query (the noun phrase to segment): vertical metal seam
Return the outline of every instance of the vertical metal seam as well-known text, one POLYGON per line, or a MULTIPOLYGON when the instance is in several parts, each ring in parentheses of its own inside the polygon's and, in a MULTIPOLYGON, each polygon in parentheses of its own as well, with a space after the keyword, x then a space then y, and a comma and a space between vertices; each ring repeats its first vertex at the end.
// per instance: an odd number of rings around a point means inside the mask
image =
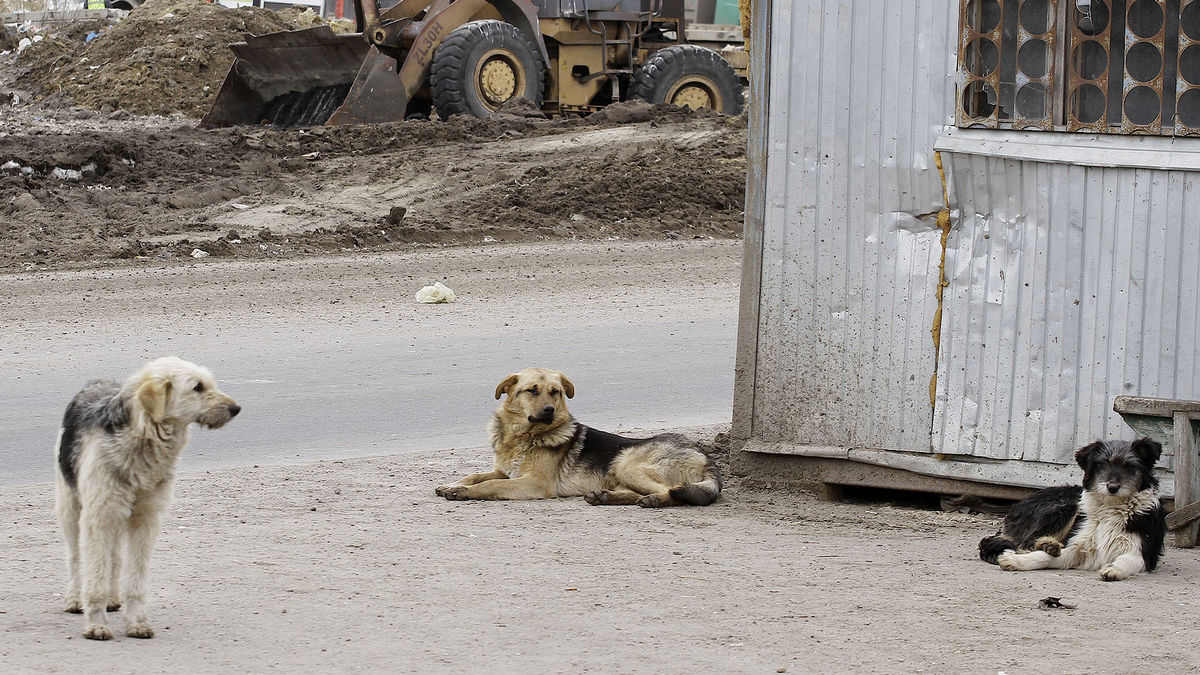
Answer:
POLYGON ((936 306, 931 331, 934 348, 933 371, 930 382, 929 391, 931 414, 936 405, 936 395, 937 375, 939 363, 944 290, 949 284, 946 278, 945 267, 948 239, 952 224, 947 183, 941 153, 935 150, 934 155, 935 165, 939 173, 943 194, 944 208, 938 212, 936 223, 941 232, 940 237, 941 254, 938 269, 938 279, 935 291, 936 306))
POLYGON ((754 36, 752 43, 758 48, 758 58, 748 55, 751 60, 752 99, 749 103, 750 121, 747 137, 748 150, 746 211, 744 217, 742 289, 739 294, 741 311, 746 315, 739 317, 735 371, 734 406, 731 428, 733 438, 749 440, 754 435, 755 402, 758 380, 757 372, 761 316, 767 198, 766 189, 769 121, 772 6, 772 0, 752 0, 750 28, 754 36), (751 160, 756 168, 751 172, 751 160))

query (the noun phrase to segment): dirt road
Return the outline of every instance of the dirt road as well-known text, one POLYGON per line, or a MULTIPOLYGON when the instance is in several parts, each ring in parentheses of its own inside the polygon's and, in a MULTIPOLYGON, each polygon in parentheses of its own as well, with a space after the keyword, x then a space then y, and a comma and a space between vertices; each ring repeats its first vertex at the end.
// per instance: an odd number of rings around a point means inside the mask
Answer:
POLYGON ((65 403, 91 377, 123 377, 154 356, 176 354, 209 366, 244 407, 239 422, 220 433, 197 433, 182 460, 185 469, 358 456, 485 443, 484 422, 492 410, 494 385, 509 373, 534 364, 565 370, 579 386, 573 409, 593 423, 613 430, 728 422, 731 414, 740 245, 727 239, 671 242, 553 242, 272 260, 157 261, 108 269, 0 274, 0 353, 9 385, 0 391, 1 484, 52 480, 48 455, 65 403), (453 304, 422 305, 413 298, 416 290, 437 280, 446 283, 460 296, 453 304))
MULTIPOLYGON (((995 528, 995 518, 871 504, 822 504, 809 495, 733 481, 723 501, 710 507, 654 511, 627 507, 590 507, 581 500, 505 503, 446 502, 432 495, 435 485, 488 464, 485 449, 191 473, 181 479, 151 576, 151 618, 159 633, 149 642, 120 636, 109 644, 83 640, 80 617, 58 612, 63 575, 49 484, 0 488, 0 510, 6 514, 0 617, 0 661, 8 672, 72 671, 79 663, 104 672, 739 672, 864 672, 1073 673, 1190 672, 1200 667, 1193 645, 1200 609, 1200 565, 1194 552, 1169 551, 1158 573, 1110 584, 1084 572, 1005 573, 976 559, 975 543, 995 528), (1038 610, 1039 599, 1058 596, 1077 609, 1038 610)), ((713 429, 698 429, 696 436, 710 439, 713 429)))

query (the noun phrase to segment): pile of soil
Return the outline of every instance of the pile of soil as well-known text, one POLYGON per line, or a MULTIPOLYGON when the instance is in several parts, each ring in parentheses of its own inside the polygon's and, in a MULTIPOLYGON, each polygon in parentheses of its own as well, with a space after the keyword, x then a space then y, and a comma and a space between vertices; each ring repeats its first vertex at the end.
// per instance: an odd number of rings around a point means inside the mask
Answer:
POLYGON ((61 111, 57 122, 38 118, 33 110, 11 108, 0 117, 0 219, 13 225, 0 230, 0 270, 105 264, 126 259, 188 260, 197 247, 214 258, 282 256, 547 239, 665 239, 741 236, 745 181, 746 120, 658 104, 621 103, 586 119, 542 119, 515 114, 297 130, 247 127, 206 130, 160 117, 118 119, 86 110, 61 111))
POLYGON ((182 113, 196 118, 207 112, 234 58, 227 45, 242 40, 245 33, 259 35, 278 31, 312 27, 325 21, 312 12, 292 8, 280 12, 252 7, 233 9, 200 0, 149 0, 118 22, 93 21, 70 24, 33 46, 17 57, 16 65, 23 70, 15 82, 41 100, 48 97, 101 111, 121 109, 141 115, 182 113))

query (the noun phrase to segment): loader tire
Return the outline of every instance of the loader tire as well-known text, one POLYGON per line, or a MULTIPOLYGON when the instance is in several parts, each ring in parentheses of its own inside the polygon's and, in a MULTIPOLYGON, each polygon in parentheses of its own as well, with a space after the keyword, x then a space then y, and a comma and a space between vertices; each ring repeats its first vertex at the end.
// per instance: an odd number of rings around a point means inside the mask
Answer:
POLYGON ((717 52, 694 45, 674 45, 660 50, 651 55, 637 72, 629 91, 629 97, 656 103, 664 102, 694 108, 710 108, 726 114, 735 115, 741 112, 743 100, 743 87, 731 66, 717 52))
POLYGON ((467 23, 453 30, 436 49, 431 65, 430 82, 434 107, 443 120, 457 113, 485 118, 511 98, 525 98, 540 108, 543 100, 545 69, 538 49, 526 35, 513 25, 498 20, 481 20, 467 23))

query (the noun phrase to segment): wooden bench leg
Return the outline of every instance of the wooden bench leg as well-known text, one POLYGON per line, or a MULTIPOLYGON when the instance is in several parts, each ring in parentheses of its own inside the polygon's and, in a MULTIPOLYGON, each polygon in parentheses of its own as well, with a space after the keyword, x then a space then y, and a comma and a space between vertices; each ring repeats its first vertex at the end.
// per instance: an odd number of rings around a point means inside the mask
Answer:
MULTIPOLYGON (((1200 500, 1200 457, 1196 456, 1200 449, 1197 445, 1196 433, 1188 414, 1184 412, 1175 412, 1173 416, 1173 442, 1175 457, 1175 491, 1175 505, 1179 508, 1200 500)), ((1194 522, 1175 531, 1175 546, 1182 548, 1195 547, 1200 529, 1200 522, 1194 522)))
POLYGON ((822 483, 819 500, 829 502, 841 502, 844 498, 844 486, 830 483, 822 483))

